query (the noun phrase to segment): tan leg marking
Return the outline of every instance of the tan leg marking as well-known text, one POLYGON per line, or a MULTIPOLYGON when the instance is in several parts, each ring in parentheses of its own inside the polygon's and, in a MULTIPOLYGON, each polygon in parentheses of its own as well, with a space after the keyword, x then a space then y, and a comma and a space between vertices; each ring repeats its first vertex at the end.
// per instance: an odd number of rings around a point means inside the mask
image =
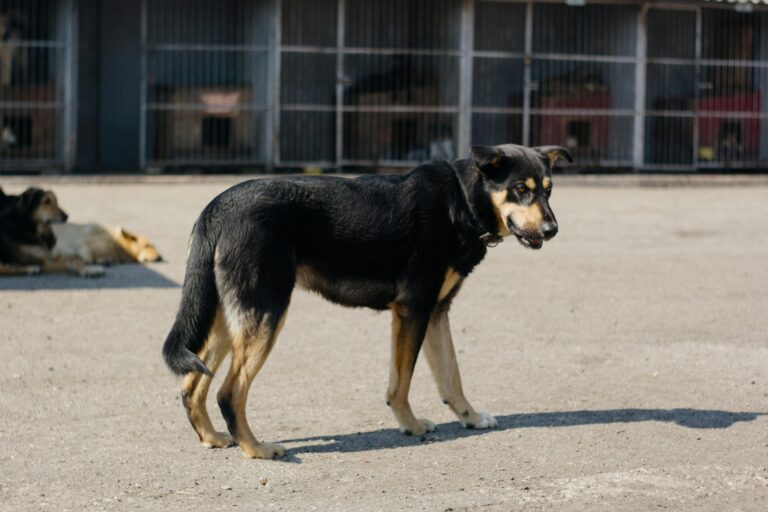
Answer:
POLYGON ((462 276, 456 272, 453 268, 449 267, 446 273, 444 281, 439 293, 438 297, 438 301, 442 301, 454 288, 458 284, 462 281, 462 276))
POLYGON ((494 417, 487 412, 477 413, 464 396, 461 379, 451 335, 447 311, 435 315, 431 318, 424 341, 424 350, 441 398, 455 413, 464 427, 471 428, 490 428, 498 425, 494 417))
MULTIPOLYGON (((275 329, 270 329, 264 325, 258 327, 252 332, 247 329, 233 336, 233 347, 232 364, 225 380, 218 394, 218 400, 232 437, 239 444, 245 455, 250 458, 272 459, 284 455, 285 449, 280 445, 258 441, 252 432, 245 414, 247 397, 250 385, 268 357, 286 318, 284 312, 275 329)), ((268 324, 266 318, 263 323, 268 324)))
POLYGON ((424 334, 419 332, 417 320, 401 315, 400 307, 392 306, 392 340, 389 384, 387 394, 387 403, 392 409, 394 415, 400 426, 400 430, 405 433, 420 436, 435 429, 434 423, 425 419, 417 419, 413 413, 408 400, 408 396, 414 367, 420 345, 415 338, 424 334))
MULTIPOLYGON (((228 433, 217 432, 214 428, 208 414, 206 403, 209 388, 213 377, 196 373, 191 373, 186 375, 182 382, 182 398, 189 420, 199 437, 201 444, 207 448, 222 448, 234 445, 234 441, 228 433)), ((232 341, 221 312, 217 311, 213 326, 202 350, 198 355, 214 375, 232 347, 232 341)))

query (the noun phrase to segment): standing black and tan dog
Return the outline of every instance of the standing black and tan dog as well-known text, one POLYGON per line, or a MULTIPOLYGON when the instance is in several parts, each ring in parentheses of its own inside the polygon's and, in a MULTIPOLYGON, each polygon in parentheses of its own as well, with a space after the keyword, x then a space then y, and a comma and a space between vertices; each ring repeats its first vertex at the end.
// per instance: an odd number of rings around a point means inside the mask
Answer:
POLYGON ((486 245, 512 234, 527 248, 538 249, 557 233, 557 223, 548 202, 552 188, 551 167, 559 157, 573 160, 562 147, 529 148, 513 145, 473 148, 471 159, 423 165, 403 176, 377 176, 352 179, 321 177, 290 177, 248 181, 223 192, 205 208, 194 226, 179 312, 162 351, 171 370, 183 375, 182 398, 189 419, 204 447, 225 447, 237 442, 248 457, 273 458, 285 453, 281 446, 256 440, 244 414, 249 386, 268 356, 284 323, 293 288, 297 284, 341 305, 391 311, 393 317, 390 379, 386 397, 403 432, 418 436, 434 429, 433 422, 415 417, 408 400, 412 371, 422 345, 441 397, 467 428, 492 428, 497 422, 489 413, 476 412, 464 396, 449 327, 448 309, 462 282, 486 254, 486 245), (231 350, 233 363, 216 398, 231 436, 214 431, 206 409, 206 397, 213 373, 231 350))

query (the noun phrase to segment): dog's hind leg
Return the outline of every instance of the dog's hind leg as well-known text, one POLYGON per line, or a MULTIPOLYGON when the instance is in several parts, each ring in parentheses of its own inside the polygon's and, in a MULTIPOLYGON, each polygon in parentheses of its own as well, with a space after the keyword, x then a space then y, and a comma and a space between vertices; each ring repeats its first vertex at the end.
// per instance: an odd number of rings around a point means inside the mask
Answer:
POLYGON ((182 399, 189 420, 199 437, 201 444, 208 448, 224 448, 235 444, 231 436, 227 433, 217 432, 214 428, 208 414, 206 403, 209 388, 215 373, 231 349, 232 341, 221 311, 217 312, 211 331, 203 347, 198 355, 210 371, 210 376, 195 372, 186 375, 182 383, 182 399))
POLYGON ((390 380, 387 395, 387 403, 391 408, 400 426, 401 431, 410 435, 420 436, 435 429, 434 423, 425 419, 418 419, 414 416, 408 400, 408 396, 415 363, 424 338, 427 323, 427 319, 422 315, 406 311, 402 307, 394 305, 391 309, 393 314, 390 380))
POLYGON ((216 280, 223 311, 232 339, 232 363, 226 378, 217 395, 218 403, 231 435, 247 457, 271 459, 281 456, 285 450, 279 445, 259 442, 253 434, 246 418, 246 402, 250 385, 269 355, 284 323, 296 277, 296 265, 291 244, 281 241, 283 233, 271 231, 267 225, 250 225, 248 230, 238 233, 237 237, 220 239, 217 246, 216 261, 216 280))
POLYGON ((234 333, 233 342, 232 364, 228 374, 217 396, 220 409, 233 438, 240 446, 246 456, 252 458, 272 459, 283 455, 285 449, 280 445, 258 441, 252 432, 245 415, 248 390, 253 380, 265 362, 275 342, 284 322, 286 309, 276 314, 264 314, 259 321, 234 333))
POLYGON ((444 403, 448 405, 458 417, 462 425, 467 428, 491 428, 496 426, 497 422, 493 416, 486 412, 477 413, 465 397, 463 390, 450 329, 447 311, 435 311, 430 319, 425 338, 424 351, 436 382, 440 396, 444 403))

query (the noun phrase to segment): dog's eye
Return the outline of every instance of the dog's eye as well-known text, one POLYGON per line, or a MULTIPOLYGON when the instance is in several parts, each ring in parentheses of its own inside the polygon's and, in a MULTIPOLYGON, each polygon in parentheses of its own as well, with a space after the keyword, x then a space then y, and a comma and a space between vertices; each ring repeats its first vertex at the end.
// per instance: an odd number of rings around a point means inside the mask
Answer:
POLYGON ((515 186, 516 191, 521 194, 526 192, 527 191, 527 187, 522 183, 520 183, 515 186))

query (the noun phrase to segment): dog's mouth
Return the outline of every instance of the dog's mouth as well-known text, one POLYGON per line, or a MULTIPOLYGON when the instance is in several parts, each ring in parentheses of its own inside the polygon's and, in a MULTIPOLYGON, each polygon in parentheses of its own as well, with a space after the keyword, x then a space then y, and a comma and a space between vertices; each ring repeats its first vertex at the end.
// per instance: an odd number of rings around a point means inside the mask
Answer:
POLYGON ((514 223, 511 218, 507 220, 510 231, 514 234, 520 244, 525 247, 530 249, 537 250, 541 249, 544 243, 544 239, 531 237, 522 232, 517 227, 514 223))
POLYGON ((61 214, 63 215, 59 215, 52 217, 46 217, 40 220, 41 223, 47 226, 58 223, 65 223, 69 217, 65 214, 61 214))
POLYGON ((543 245, 544 239, 538 239, 528 238, 524 236, 518 235, 516 232, 515 235, 520 244, 527 248, 535 250, 541 249, 543 245))

